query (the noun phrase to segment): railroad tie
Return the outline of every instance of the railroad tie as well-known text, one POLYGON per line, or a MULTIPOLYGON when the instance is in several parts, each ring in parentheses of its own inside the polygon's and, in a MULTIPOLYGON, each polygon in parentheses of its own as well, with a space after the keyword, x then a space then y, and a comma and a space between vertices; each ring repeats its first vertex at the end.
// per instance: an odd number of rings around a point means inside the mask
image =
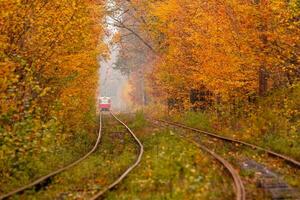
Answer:
POLYGON ((285 182, 284 181, 280 176, 270 170, 265 166, 256 162, 253 160, 247 160, 242 163, 242 168, 254 171, 258 176, 257 186, 261 188, 265 191, 266 195, 273 200, 300 200, 300 193, 285 182))

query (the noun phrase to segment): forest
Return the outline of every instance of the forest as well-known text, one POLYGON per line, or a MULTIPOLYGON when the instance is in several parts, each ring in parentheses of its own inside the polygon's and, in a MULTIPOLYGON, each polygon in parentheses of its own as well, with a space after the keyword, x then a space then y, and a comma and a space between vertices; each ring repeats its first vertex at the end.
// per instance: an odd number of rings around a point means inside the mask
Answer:
POLYGON ((293 199, 300 199, 300 0, 64 0, 0 0, 0 199, 147 199, 151 200, 174 199, 226 200, 293 199), (110 100, 104 103, 103 98, 110 100))

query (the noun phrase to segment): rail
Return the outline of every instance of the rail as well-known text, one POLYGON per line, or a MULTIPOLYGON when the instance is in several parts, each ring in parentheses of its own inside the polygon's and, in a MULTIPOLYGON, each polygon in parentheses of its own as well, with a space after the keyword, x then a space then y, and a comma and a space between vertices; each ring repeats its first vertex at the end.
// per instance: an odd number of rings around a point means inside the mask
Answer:
POLYGON ((134 139, 135 140, 139 147, 139 153, 135 162, 123 173, 112 183, 99 192, 93 196, 90 200, 95 200, 99 198, 105 194, 108 191, 114 188, 115 187, 125 179, 133 169, 137 167, 140 163, 144 152, 144 148, 141 142, 128 126, 118 118, 111 112, 109 113, 121 124, 125 127, 134 139))
POLYGON ((6 194, 0 196, 0 200, 5 199, 12 196, 24 191, 35 186, 56 175, 73 167, 89 157, 97 148, 101 140, 102 132, 102 116, 100 112, 100 126, 97 139, 95 144, 91 150, 89 152, 79 159, 66 166, 52 172, 35 180, 28 184, 24 186, 14 190, 6 194))

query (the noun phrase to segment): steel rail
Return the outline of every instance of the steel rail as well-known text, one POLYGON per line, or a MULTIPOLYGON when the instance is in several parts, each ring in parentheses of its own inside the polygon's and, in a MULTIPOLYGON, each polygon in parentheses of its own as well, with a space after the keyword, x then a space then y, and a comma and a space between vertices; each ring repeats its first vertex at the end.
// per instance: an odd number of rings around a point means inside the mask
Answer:
POLYGON ((244 186, 242 181, 241 178, 238 173, 230 163, 222 157, 206 147, 190 139, 184 138, 183 136, 179 136, 181 137, 188 141, 192 143, 199 148, 208 153, 221 163, 227 170, 230 174, 234 182, 236 193, 236 200, 245 200, 246 198, 246 194, 244 186))
POLYGON ((109 113, 121 124, 125 127, 134 139, 139 146, 140 147, 139 152, 139 153, 135 162, 123 173, 112 183, 99 192, 93 196, 90 200, 95 200, 99 198, 105 194, 108 191, 112 189, 122 182, 122 180, 126 178, 130 172, 140 164, 144 152, 144 148, 143 145, 137 137, 127 125, 119 119, 111 112, 109 113))
POLYGON ((219 135, 219 134, 209 132, 205 131, 195 128, 190 127, 176 122, 172 122, 164 120, 156 119, 154 120, 165 123, 171 125, 179 127, 184 129, 191 130, 195 132, 197 132, 208 135, 215 138, 223 140, 229 142, 239 144, 253 148, 264 152, 268 154, 279 158, 284 160, 289 163, 292 164, 297 167, 300 168, 300 162, 294 159, 289 157, 275 152, 256 145, 242 141, 228 137, 219 135))
POLYGON ((24 191, 35 186, 52 177, 56 175, 73 167, 81 162, 90 156, 97 148, 101 140, 102 134, 102 120, 101 111, 100 114, 100 125, 97 139, 95 144, 91 150, 89 152, 79 159, 66 166, 52 172, 47 175, 43 176, 28 184, 24 186, 14 190, 6 194, 0 196, 0 200, 5 199, 19 193, 24 191))
MULTIPOLYGON (((245 200, 246 198, 246 194, 244 186, 241 178, 238 173, 230 163, 222 157, 213 151, 209 149, 202 144, 200 144, 195 141, 183 136, 180 134, 178 134, 178 136, 189 142, 193 143, 195 146, 208 153, 213 157, 226 168, 226 169, 230 174, 234 182, 234 186, 236 193, 236 200, 245 200)), ((159 120, 153 120, 159 122, 163 123, 159 120)))

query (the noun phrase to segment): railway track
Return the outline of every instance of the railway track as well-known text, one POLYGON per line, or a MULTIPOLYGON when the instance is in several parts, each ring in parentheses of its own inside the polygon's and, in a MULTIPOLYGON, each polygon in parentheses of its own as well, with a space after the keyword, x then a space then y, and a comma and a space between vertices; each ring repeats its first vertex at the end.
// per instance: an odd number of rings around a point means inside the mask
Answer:
POLYGON ((252 144, 246 142, 231 138, 219 135, 218 134, 205 131, 187 126, 179 123, 167 121, 165 120, 154 119, 157 121, 170 125, 189 130, 203 134, 210 136, 214 138, 218 139, 232 143, 234 143, 246 146, 251 148, 254 149, 262 151, 270 155, 281 159, 292 165, 297 167, 300 168, 300 162, 294 159, 289 157, 275 152, 261 147, 256 145, 252 144))
MULTIPOLYGON (((102 125, 103 127, 102 118, 103 118, 101 112, 100 114, 100 126, 96 143, 93 147, 89 152, 79 159, 66 166, 52 172, 35 180, 30 183, 26 185, 16 189, 6 194, 4 194, 0 196, 0 200, 5 199, 12 197, 17 194, 21 193, 28 189, 32 188, 40 184, 64 171, 68 170, 88 158, 91 154, 95 152, 99 145, 101 140, 102 134, 102 125)), ((135 162, 127 168, 125 172, 124 172, 112 183, 100 191, 90 198, 92 200, 100 198, 102 196, 108 191, 112 189, 122 182, 123 179, 127 177, 130 172, 136 167, 138 166, 141 161, 144 152, 144 148, 141 142, 125 123, 123 122, 119 119, 111 112, 110 111, 111 116, 126 128, 126 129, 139 147, 139 151, 137 156, 135 162)))
POLYGON ((90 200, 95 200, 99 198, 105 194, 108 191, 114 188, 119 184, 123 181, 122 180, 126 178, 132 170, 137 167, 140 163, 144 152, 144 148, 142 144, 135 134, 132 131, 125 123, 118 118, 111 112, 110 114, 121 124, 124 126, 133 138, 136 143, 139 147, 139 152, 137 157, 135 161, 132 165, 128 167, 126 171, 121 174, 115 181, 108 186, 103 189, 92 197, 90 200))
MULTIPOLYGON (((201 143, 206 145, 210 149, 214 149, 214 151, 218 151, 220 146, 226 145, 226 143, 235 145, 230 146, 231 152, 236 152, 234 157, 230 157, 234 154, 225 155, 231 160, 231 162, 236 168, 240 168, 242 170, 248 170, 245 168, 250 168, 251 171, 257 173, 257 178, 255 183, 255 178, 252 182, 246 179, 242 179, 248 184, 257 184, 258 187, 255 192, 247 188, 247 193, 252 194, 247 197, 257 199, 257 195, 262 199, 262 194, 264 198, 279 199, 300 199, 300 195, 299 191, 295 188, 289 186, 281 177, 284 174, 297 180, 298 169, 300 168, 300 163, 296 160, 287 156, 280 154, 265 148, 235 139, 230 138, 206 131, 204 131, 181 124, 176 122, 172 122, 164 120, 155 120, 167 126, 178 127, 191 133, 183 136, 187 138, 187 135, 193 135, 192 132, 202 134, 197 136, 197 140, 201 138, 201 143), (265 162, 266 165, 259 164, 252 160, 246 157, 242 156, 243 149, 242 146, 246 147, 245 150, 248 151, 247 148, 253 149, 253 153, 264 153, 264 155, 268 155, 268 157, 260 157, 259 162, 265 162), (282 169, 269 164, 272 160, 277 162, 276 160, 280 161, 282 169), (274 173, 271 168, 276 171, 280 173, 278 174, 274 173), (207 137, 202 138, 201 135, 206 136, 207 137), (272 166, 269 168, 265 166, 272 166), (208 138, 214 138, 211 140, 208 138), (264 161, 260 160, 260 159, 264 159, 264 161), (286 170, 281 170, 284 168, 286 170), (263 194, 260 192, 264 192, 263 194)), ((193 139, 191 142, 195 142, 193 139)))
MULTIPOLYGON (((246 200, 246 194, 244 186, 241 178, 238 173, 230 163, 225 159, 224 158, 213 151, 209 149, 205 146, 199 143, 192 139, 186 137, 180 134, 179 133, 179 137, 189 142, 190 142, 203 151, 208 153, 209 154, 220 163, 221 163, 229 173, 232 179, 233 179, 236 196, 235 200, 246 200)), ((155 122, 162 123, 162 121, 158 120, 150 120, 155 124, 157 123, 155 122)))

